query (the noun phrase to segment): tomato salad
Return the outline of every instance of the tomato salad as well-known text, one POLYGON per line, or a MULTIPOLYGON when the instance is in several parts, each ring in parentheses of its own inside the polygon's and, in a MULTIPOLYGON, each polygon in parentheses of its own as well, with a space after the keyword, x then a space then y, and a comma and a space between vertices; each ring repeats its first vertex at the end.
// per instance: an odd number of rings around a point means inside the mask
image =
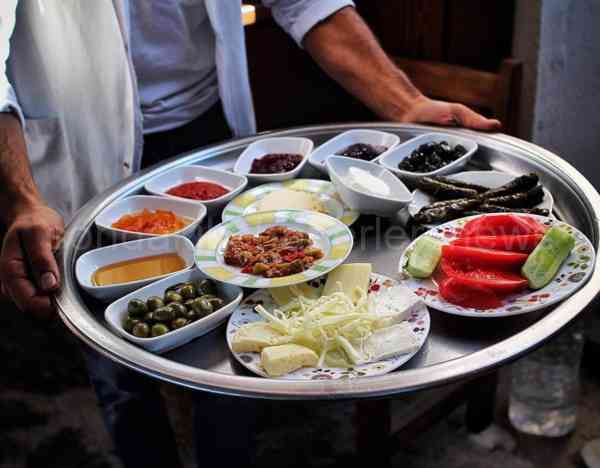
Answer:
POLYGON ((226 264, 242 268, 242 273, 258 275, 270 278, 286 276, 307 270, 318 260, 323 258, 324 254, 322 250, 315 246, 307 233, 293 230, 282 226, 272 226, 256 236, 249 234, 231 236, 225 249, 224 258, 226 264))
POLYGON ((409 257, 407 271, 417 277, 415 273, 430 272, 439 289, 440 296, 446 301, 459 306, 480 309, 492 309, 500 307, 508 296, 530 289, 539 289, 550 281, 572 248, 573 240, 570 234, 556 227, 549 229, 532 217, 509 214, 496 215, 485 215, 471 220, 465 224, 457 239, 446 245, 433 246, 431 236, 419 246, 421 239, 417 242, 409 257))

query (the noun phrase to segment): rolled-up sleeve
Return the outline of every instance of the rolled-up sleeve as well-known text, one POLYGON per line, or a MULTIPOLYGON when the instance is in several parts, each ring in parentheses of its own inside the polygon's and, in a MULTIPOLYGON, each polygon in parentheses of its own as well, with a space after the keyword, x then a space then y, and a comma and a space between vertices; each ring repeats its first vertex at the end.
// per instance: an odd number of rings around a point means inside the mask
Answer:
POLYGON ((3 0, 0 4, 0 112, 15 112, 18 116, 24 128, 24 117, 13 88, 10 83, 7 76, 7 62, 10 51, 10 38, 13 32, 15 24, 16 10, 18 0, 3 0))
POLYGON ((307 33, 318 23, 322 21, 341 9, 348 6, 354 6, 353 1, 349 0, 263 0, 264 5, 271 8, 273 16, 277 23, 294 38, 298 45, 302 46, 302 41, 307 33))

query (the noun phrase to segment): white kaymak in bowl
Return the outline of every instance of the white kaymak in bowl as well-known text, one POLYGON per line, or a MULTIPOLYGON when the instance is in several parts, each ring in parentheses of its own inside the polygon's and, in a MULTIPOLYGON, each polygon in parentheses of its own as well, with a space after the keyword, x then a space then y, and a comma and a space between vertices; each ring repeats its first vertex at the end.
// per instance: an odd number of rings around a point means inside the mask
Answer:
POLYGON ((169 235, 182 235, 192 239, 196 232, 198 225, 205 218, 207 210, 204 205, 183 199, 144 195, 135 195, 117 201, 111 204, 96 217, 95 222, 97 229, 115 242, 119 242, 169 235), (122 216, 141 212, 145 209, 153 212, 157 210, 170 211, 190 222, 180 230, 167 234, 153 234, 130 231, 112 227, 113 223, 117 222, 122 216))
POLYGON ((210 332, 226 320, 233 311, 238 307, 243 295, 242 289, 237 286, 223 283, 215 282, 220 296, 226 302, 222 307, 209 315, 182 327, 157 337, 139 338, 125 331, 123 327, 123 321, 127 315, 127 307, 130 300, 135 299, 146 300, 152 296, 162 297, 166 289, 174 284, 204 279, 208 277, 197 269, 181 272, 137 290, 121 298, 109 305, 105 312, 105 318, 111 328, 126 339, 152 352, 165 352, 187 343, 193 339, 210 332))
POLYGON ((327 173, 326 161, 329 156, 333 156, 354 144, 362 143, 375 146, 384 146, 388 149, 369 162, 374 162, 381 158, 399 144, 400 138, 395 134, 375 130, 359 129, 354 129, 340 134, 324 143, 315 149, 309 158, 309 164, 320 172, 327 173))
POLYGON ((93 275, 100 268, 117 263, 147 257, 175 253, 183 260, 184 265, 181 271, 189 269, 194 265, 194 245, 185 237, 177 235, 171 235, 126 242, 96 249, 81 255, 76 262, 75 271, 78 282, 85 291, 97 299, 105 301, 113 300, 141 287, 160 279, 175 274, 174 272, 133 281, 100 286, 93 283, 93 275))
POLYGON ((412 195, 406 186, 388 170, 378 164, 339 156, 333 156, 328 158, 326 163, 331 179, 343 201, 353 209, 366 214, 374 214, 382 216, 392 216, 412 201, 412 195))
POLYGON ((179 200, 185 200, 199 204, 203 204, 209 209, 214 209, 221 208, 244 189, 248 182, 247 178, 227 171, 195 165, 191 165, 174 168, 155 177, 145 184, 144 188, 148 192, 152 194, 179 200), (208 200, 195 200, 171 195, 165 192, 171 189, 182 184, 190 182, 211 182, 220 185, 229 190, 226 194, 216 198, 208 200))
POLYGON ((269 182, 277 182, 295 178, 300 172, 306 163, 314 145, 310 139, 297 137, 277 137, 275 138, 265 138, 257 141, 249 145, 241 154, 238 158, 234 167, 233 171, 248 178, 252 182, 256 183, 269 182), (251 167, 254 160, 263 157, 268 154, 299 154, 303 157, 301 161, 293 170, 287 172, 267 174, 251 173, 251 167))
POLYGON ((379 164, 385 167, 405 181, 410 181, 422 177, 440 175, 444 175, 460 171, 468 162, 478 149, 477 143, 473 140, 466 138, 443 133, 429 133, 413 138, 401 144, 391 151, 387 153, 378 160, 379 164), (411 153, 423 144, 435 142, 439 143, 445 141, 453 148, 457 145, 462 145, 467 151, 464 155, 449 164, 431 172, 410 172, 398 168, 399 163, 411 155, 411 153))

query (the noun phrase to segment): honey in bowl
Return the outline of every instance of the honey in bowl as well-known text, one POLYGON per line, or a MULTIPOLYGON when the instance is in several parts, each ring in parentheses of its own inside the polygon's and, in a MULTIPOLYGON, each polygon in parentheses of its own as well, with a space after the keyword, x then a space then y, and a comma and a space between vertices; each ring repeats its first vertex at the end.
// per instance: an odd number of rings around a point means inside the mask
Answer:
POLYGON ((185 268, 185 261, 176 252, 137 258, 107 265, 96 270, 92 276, 92 283, 97 286, 102 286, 118 284, 141 280, 153 277, 176 272, 185 268))

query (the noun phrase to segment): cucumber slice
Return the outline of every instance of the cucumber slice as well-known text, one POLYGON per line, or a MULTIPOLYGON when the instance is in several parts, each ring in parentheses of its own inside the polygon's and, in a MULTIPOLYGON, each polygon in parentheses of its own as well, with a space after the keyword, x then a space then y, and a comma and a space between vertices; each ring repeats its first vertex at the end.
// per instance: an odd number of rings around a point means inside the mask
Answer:
POLYGON ((442 243, 436 239, 430 236, 422 236, 415 244, 408 257, 408 262, 405 268, 410 275, 417 278, 427 278, 431 276, 436 268, 441 258, 442 252, 442 243))
POLYGON ((567 231, 558 227, 552 227, 546 233, 541 241, 529 256, 523 266, 521 271, 523 275, 528 281, 530 289, 538 289, 542 288, 551 282, 562 264, 569 255, 575 244, 575 238, 567 231))

